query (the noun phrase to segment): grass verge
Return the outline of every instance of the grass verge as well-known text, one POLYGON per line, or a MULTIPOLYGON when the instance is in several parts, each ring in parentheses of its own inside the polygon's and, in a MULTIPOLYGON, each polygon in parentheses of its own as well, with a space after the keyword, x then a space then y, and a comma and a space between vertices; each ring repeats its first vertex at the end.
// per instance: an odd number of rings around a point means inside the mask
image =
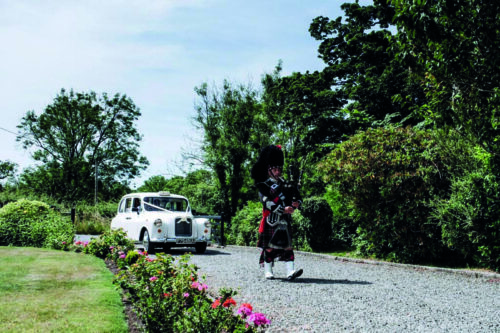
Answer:
POLYGON ((35 248, 17 247, 0 247, 0 303, 2 307, 0 314, 0 332, 129 332, 119 292, 112 284, 113 275, 106 266, 103 260, 93 256, 77 253, 35 248))

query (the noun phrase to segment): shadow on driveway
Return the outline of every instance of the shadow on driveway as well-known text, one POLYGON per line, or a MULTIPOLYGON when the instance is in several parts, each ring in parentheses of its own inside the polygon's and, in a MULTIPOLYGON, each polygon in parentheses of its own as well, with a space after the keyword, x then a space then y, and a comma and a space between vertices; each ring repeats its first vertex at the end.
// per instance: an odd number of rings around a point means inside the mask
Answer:
POLYGON ((345 279, 341 280, 333 279, 309 278, 305 277, 305 278, 300 277, 295 280, 291 281, 289 281, 285 278, 278 278, 275 280, 282 280, 283 282, 292 283, 313 284, 334 284, 355 285, 369 285, 373 284, 372 282, 364 281, 354 281, 345 279))

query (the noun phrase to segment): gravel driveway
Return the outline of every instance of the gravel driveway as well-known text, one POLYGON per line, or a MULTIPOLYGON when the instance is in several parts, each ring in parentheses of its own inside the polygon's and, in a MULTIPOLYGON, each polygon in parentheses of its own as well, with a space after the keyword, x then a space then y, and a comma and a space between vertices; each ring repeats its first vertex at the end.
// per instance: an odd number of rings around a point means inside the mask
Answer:
POLYGON ((265 280, 263 269, 258 266, 259 249, 231 246, 223 249, 210 247, 204 255, 193 255, 192 260, 199 268, 200 273, 206 274, 206 282, 211 290, 217 291, 220 287, 231 287, 239 292, 235 301, 252 303, 255 311, 264 313, 273 322, 266 332, 500 332, 500 275, 491 273, 453 272, 449 270, 430 269, 426 267, 347 261, 327 256, 296 252, 296 267, 304 268, 304 274, 294 282, 285 281, 285 265, 279 261, 274 268, 275 280, 265 280))

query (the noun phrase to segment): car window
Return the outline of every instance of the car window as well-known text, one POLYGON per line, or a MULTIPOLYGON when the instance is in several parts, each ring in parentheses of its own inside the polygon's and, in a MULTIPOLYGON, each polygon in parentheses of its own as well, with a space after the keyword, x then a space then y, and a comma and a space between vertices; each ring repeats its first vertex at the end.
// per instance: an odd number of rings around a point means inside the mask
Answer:
POLYGON ((146 211, 158 211, 163 209, 171 211, 177 211, 182 212, 187 210, 188 204, 187 200, 181 198, 159 197, 144 197, 144 207, 146 211))
POLYGON ((132 206, 132 200, 131 198, 127 198, 126 201, 125 208, 125 212, 131 212, 132 206))
POLYGON ((154 197, 148 197, 144 198, 144 207, 146 211, 160 211, 165 206, 163 200, 160 199, 162 198, 154 197))
POLYGON ((126 206, 126 200, 121 200, 119 207, 119 212, 121 213, 125 212, 126 206))
POLYGON ((141 203, 140 198, 134 198, 133 201, 133 208, 137 208, 140 207, 141 203))

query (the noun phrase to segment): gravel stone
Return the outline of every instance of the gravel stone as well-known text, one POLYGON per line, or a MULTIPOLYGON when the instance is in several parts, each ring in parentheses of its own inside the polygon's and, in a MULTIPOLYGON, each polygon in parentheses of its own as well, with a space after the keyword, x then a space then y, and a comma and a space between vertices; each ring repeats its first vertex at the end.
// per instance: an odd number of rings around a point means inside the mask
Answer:
POLYGON ((263 268, 258 265, 260 249, 248 247, 229 246, 225 248, 209 247, 204 255, 193 254, 191 261, 199 267, 200 274, 206 276, 206 282, 212 292, 216 293, 222 287, 231 287, 239 293, 235 298, 238 303, 250 302, 256 311, 264 313, 272 322, 266 332, 460 332, 500 332, 500 274, 473 271, 457 270, 349 259, 295 251, 295 268, 303 268, 304 274, 292 282, 286 281, 286 270, 284 262, 276 262, 274 269, 275 280, 265 280, 263 268))

